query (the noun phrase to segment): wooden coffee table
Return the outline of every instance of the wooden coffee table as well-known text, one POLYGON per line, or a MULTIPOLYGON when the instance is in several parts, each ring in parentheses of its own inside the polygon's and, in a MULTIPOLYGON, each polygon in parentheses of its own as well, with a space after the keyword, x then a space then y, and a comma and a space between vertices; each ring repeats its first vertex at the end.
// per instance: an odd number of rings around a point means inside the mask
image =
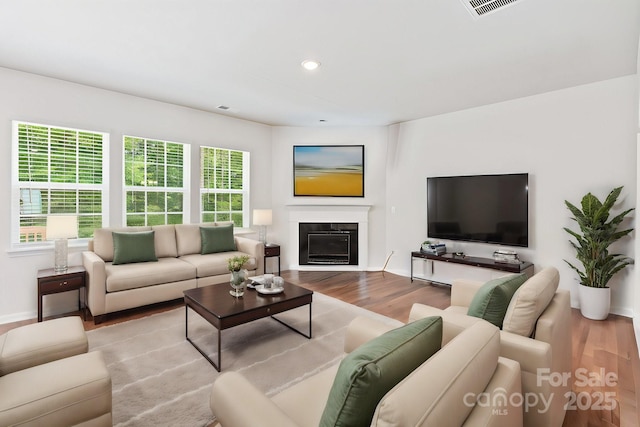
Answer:
POLYGON ((273 295, 263 295, 252 289, 246 289, 243 297, 235 298, 229 294, 231 287, 226 283, 197 288, 184 291, 185 315, 185 337, 214 367, 217 371, 221 371, 221 331, 230 328, 269 316, 285 326, 309 339, 312 337, 311 307, 313 291, 285 282, 284 287, 284 292, 273 295), (196 312, 217 329, 217 364, 188 336, 188 316, 189 308, 196 312), (303 306, 309 305, 309 325, 308 334, 297 329, 277 318, 273 315, 303 306))

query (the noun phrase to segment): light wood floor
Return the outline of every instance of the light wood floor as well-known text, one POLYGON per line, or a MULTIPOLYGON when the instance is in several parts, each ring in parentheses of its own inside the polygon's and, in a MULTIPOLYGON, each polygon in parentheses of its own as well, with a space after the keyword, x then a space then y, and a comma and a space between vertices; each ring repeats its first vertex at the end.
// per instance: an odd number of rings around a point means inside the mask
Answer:
MULTIPOLYGON (((574 374, 579 367, 585 371, 580 378, 584 384, 588 377, 591 381, 583 386, 574 384, 573 390, 580 396, 581 401, 576 401, 575 406, 588 408, 568 411, 563 425, 567 427, 624 426, 640 426, 639 406, 640 386, 640 362, 631 318, 612 315, 605 321, 593 321, 583 318, 577 310, 573 310, 572 327, 574 374), (598 400, 598 393, 609 393, 617 402, 615 410, 590 409, 598 400), (600 386, 604 380, 602 374, 614 375, 617 380, 612 385, 600 386)), ((310 272, 286 271, 281 274, 288 281, 387 316, 406 322, 412 304, 418 302, 441 308, 450 306, 450 290, 446 287, 432 285, 420 281, 410 282, 409 278, 381 272, 310 272)), ((89 317, 85 324, 87 330, 146 316, 182 306, 181 300, 110 315, 102 325, 95 326, 89 317)), ((21 325, 36 322, 32 320, 0 325, 0 333, 21 325)))

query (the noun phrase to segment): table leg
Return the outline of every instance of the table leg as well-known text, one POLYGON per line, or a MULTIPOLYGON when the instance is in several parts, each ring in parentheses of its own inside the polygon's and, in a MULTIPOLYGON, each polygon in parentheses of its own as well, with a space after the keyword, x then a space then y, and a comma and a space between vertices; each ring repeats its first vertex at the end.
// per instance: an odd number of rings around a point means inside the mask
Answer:
POLYGON ((275 320, 293 331, 309 339, 313 338, 312 337, 312 307, 311 302, 309 305, 308 303, 309 309, 309 330, 308 334, 306 334, 290 325, 279 319, 274 316, 270 317, 275 320))
POLYGON ((79 311, 81 311, 82 312, 83 320, 86 321, 86 287, 82 288, 78 288, 78 305, 79 311))
POLYGON ((189 305, 185 304, 185 337, 188 342, 197 350, 198 350, 205 359, 219 372, 221 371, 221 331, 216 328, 218 336, 217 337, 218 349, 217 364, 207 355, 205 351, 200 348, 194 341, 189 338, 188 333, 188 306, 189 305))
POLYGON ((38 300, 38 322, 42 322, 43 318, 43 312, 42 314, 43 306, 42 308, 43 302, 43 296, 39 291, 38 300))
POLYGON ((218 361, 217 366, 214 365, 219 372, 221 369, 221 331, 217 329, 217 333, 218 351, 218 361))
POLYGON ((410 261, 410 282, 413 282, 413 262, 414 258, 415 257, 411 256, 410 261))

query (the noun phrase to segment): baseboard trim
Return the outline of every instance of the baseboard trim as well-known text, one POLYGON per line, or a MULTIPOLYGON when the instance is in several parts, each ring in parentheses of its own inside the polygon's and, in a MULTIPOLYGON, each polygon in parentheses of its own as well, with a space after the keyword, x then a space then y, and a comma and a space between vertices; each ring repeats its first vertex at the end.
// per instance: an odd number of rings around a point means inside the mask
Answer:
POLYGON ((37 314, 36 310, 31 312, 14 313, 6 315, 0 316, 0 324, 11 323, 16 322, 33 319, 37 318, 37 314))

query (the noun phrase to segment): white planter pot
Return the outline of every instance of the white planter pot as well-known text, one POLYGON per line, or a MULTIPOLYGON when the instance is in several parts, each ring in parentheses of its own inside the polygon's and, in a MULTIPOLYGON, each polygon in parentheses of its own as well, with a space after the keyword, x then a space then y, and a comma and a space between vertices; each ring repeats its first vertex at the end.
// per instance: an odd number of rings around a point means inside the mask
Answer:
POLYGON ((597 288, 579 285, 579 294, 580 310, 583 316, 589 319, 596 320, 603 320, 607 318, 610 310, 610 302, 611 288, 597 288))

